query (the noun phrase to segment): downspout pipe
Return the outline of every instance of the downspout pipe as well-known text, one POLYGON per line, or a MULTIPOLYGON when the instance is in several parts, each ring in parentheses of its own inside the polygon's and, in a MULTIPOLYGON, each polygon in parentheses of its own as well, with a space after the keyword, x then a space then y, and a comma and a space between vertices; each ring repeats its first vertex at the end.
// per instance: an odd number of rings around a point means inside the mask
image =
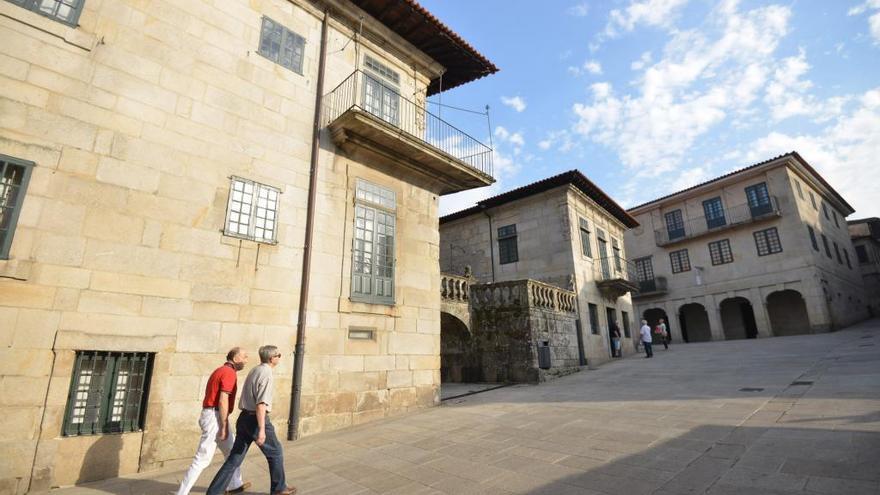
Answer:
POLYGON ((490 256, 492 283, 495 283, 496 279, 495 273, 494 254, 494 242, 492 237, 493 233, 493 229, 492 218, 489 214, 486 206, 480 204, 482 213, 488 218, 489 228, 490 256))
POLYGON ((302 387, 302 373, 304 361, 306 328, 314 222, 320 142, 321 119, 326 57, 326 50, 329 19, 329 11, 325 8, 322 24, 321 39, 313 127, 313 136, 310 160, 310 174, 307 205, 307 212, 305 236, 303 255, 295 350, 287 436, 287 440, 291 441, 297 439, 299 435, 298 425, 300 416, 300 411, 302 387))

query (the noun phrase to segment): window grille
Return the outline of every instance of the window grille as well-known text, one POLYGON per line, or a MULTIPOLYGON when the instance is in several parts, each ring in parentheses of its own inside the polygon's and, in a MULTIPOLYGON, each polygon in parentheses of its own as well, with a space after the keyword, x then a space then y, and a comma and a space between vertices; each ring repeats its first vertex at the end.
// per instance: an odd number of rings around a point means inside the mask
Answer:
POLYGON ((82 11, 85 0, 6 0, 21 7, 62 23, 72 26, 76 26, 79 17, 82 11))
POLYGON ((591 239, 589 224, 587 220, 583 218, 579 218, 579 227, 581 240, 582 254, 585 256, 592 258, 591 239))
POLYGON ((598 313, 598 306, 592 303, 588 303, 589 316, 591 327, 591 333, 597 335, 600 333, 598 313))
POLYGON ((652 263, 652 258, 647 257, 634 260, 636 271, 637 278, 640 282, 653 281, 654 275, 652 263))
POLYGON ((3 155, 0 155, 0 259, 8 259, 14 233, 22 206, 32 169, 35 164, 3 155))
POLYGON ((305 43, 306 39, 267 17, 263 17, 258 52, 259 54, 277 64, 287 68, 301 75, 303 74, 303 64, 305 43))
POLYGON ((224 235, 265 243, 273 244, 277 243, 277 217, 280 198, 280 189, 239 177, 233 176, 231 180, 227 206, 227 211, 224 235))
POLYGON ((774 227, 753 233, 756 244, 758 255, 761 256, 782 252, 782 248, 777 229, 774 227))
POLYGON ((516 224, 511 224, 513 225, 504 226, 497 229, 497 236, 499 248, 499 260, 500 264, 504 264, 516 262, 518 261, 518 248, 517 243, 516 224))
POLYGON ((730 244, 728 239, 708 243, 712 265, 719 265, 733 262, 733 258, 730 244))
POLYGON ((63 435, 68 436, 128 432, 142 429, 145 415, 154 353, 134 353, 91 351, 77 351, 67 404, 63 429, 63 435))
POLYGON ((817 240, 814 229, 811 226, 807 226, 808 231, 813 249, 818 252, 819 248, 817 240))
POLYGON ((678 209, 665 214, 665 218, 669 240, 677 239, 685 236, 685 232, 682 211, 678 209))
POLYGON ((720 197, 716 197, 705 201, 703 201, 703 206, 706 222, 709 229, 720 227, 725 225, 726 223, 722 202, 720 197))
POLYGON ((670 257, 672 272, 675 273, 690 271, 691 267, 689 261, 689 257, 687 248, 682 250, 676 251, 670 253, 670 257))
POLYGON ((352 278, 351 299, 359 301, 380 304, 394 304, 395 285, 394 281, 395 271, 396 203, 396 192, 363 180, 359 179, 356 185, 355 224, 354 229, 352 259, 352 278))

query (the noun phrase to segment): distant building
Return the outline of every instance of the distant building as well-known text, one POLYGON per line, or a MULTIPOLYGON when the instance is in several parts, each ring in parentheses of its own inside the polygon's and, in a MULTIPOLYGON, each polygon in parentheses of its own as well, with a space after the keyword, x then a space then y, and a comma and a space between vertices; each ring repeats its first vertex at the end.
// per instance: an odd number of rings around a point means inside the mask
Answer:
MULTIPOLYGON (((528 278, 577 292, 576 308, 577 333, 563 337, 592 364, 608 361, 611 356, 609 325, 614 320, 624 335, 624 352, 633 353, 632 338, 638 333, 629 293, 636 287, 632 265, 627 261, 623 233, 639 224, 627 212, 579 171, 572 170, 478 202, 477 206, 440 218, 440 264, 442 273, 463 273, 470 266, 475 283, 500 283, 528 278)), ((560 345, 550 341, 549 346, 560 345)))
POLYGON ((864 282, 866 301, 871 316, 880 316, 880 218, 875 218, 848 221, 848 227, 854 248, 856 260, 864 282))
POLYGON ((637 313, 654 324, 661 316, 669 321, 673 338, 690 342, 803 334, 830 331, 856 322, 867 317, 865 295, 845 218, 855 210, 796 151, 748 167, 627 210, 642 226, 627 232, 626 245, 635 264, 641 290, 634 299, 637 313))
POLYGON ((256 364, 258 346, 271 343, 282 349, 272 416, 280 435, 310 435, 439 404, 440 350, 439 196, 492 184, 492 150, 426 109, 426 98, 498 71, 493 64, 414 0, 197 0, 150 2, 135 0, 0 0, 0 340, 0 411, 5 425, 0 443, 0 493, 24 493, 152 469, 193 456, 205 381, 231 346, 243 346, 256 364), (293 373, 296 358, 303 364, 301 373, 293 373))

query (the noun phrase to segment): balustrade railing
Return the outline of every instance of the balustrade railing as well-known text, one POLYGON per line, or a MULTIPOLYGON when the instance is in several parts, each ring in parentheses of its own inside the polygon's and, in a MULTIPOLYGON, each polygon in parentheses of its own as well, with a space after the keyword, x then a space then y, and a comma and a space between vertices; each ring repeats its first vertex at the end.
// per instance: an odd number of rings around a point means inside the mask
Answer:
POLYGON ((529 307, 571 313, 576 312, 576 294, 572 291, 534 280, 521 280, 475 285, 471 286, 471 304, 478 308, 529 307))
POLYGON ((467 277, 445 274, 441 274, 441 299, 449 301, 467 303, 470 296, 470 279, 467 277))
POLYGON ((406 133, 449 155, 476 170, 490 176, 493 174, 492 149, 469 135, 430 112, 422 106, 401 95, 397 88, 364 71, 356 70, 335 88, 323 97, 323 124, 328 125, 348 111, 354 109, 367 112, 406 133))
POLYGON ((596 259, 593 265, 594 269, 594 279, 598 282, 614 280, 625 280, 637 285, 638 281, 636 266, 634 262, 619 257, 610 256, 596 259))
POLYGON ((657 246, 662 246, 700 236, 704 234, 716 232, 725 229, 775 216, 779 216, 781 212, 776 196, 770 196, 769 201, 758 204, 742 204, 724 209, 711 217, 702 216, 689 219, 678 225, 674 225, 655 230, 655 238, 657 246))

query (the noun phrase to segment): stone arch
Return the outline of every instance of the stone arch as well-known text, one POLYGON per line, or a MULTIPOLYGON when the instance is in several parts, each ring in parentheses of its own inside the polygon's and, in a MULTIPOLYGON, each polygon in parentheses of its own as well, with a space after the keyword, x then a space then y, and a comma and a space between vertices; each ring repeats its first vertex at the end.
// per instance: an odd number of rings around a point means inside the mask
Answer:
POLYGON ((679 323, 682 333, 683 339, 687 342, 703 342, 712 340, 711 329, 708 314, 704 306, 699 303, 689 303, 681 306, 678 311, 679 323))
POLYGON ((652 330, 658 325, 661 318, 665 321, 670 337, 672 336, 672 324, 664 308, 658 307, 653 308, 650 308, 644 311, 642 315, 642 319, 647 320, 648 324, 652 330))
POLYGON ((786 289, 768 294, 766 301, 768 314, 772 331, 774 336, 782 336, 799 335, 812 333, 809 318, 805 301, 800 292, 792 289, 786 289))
POLYGON ((751 338, 756 338, 758 333, 753 307, 749 299, 742 297, 733 297, 722 300, 719 306, 719 310, 724 334, 726 340, 731 340, 751 338))
POLYGON ((448 382, 459 383, 465 381, 469 378, 468 365, 468 360, 470 356, 471 340, 471 333, 467 324, 454 314, 441 311, 441 382, 448 383, 448 382))

